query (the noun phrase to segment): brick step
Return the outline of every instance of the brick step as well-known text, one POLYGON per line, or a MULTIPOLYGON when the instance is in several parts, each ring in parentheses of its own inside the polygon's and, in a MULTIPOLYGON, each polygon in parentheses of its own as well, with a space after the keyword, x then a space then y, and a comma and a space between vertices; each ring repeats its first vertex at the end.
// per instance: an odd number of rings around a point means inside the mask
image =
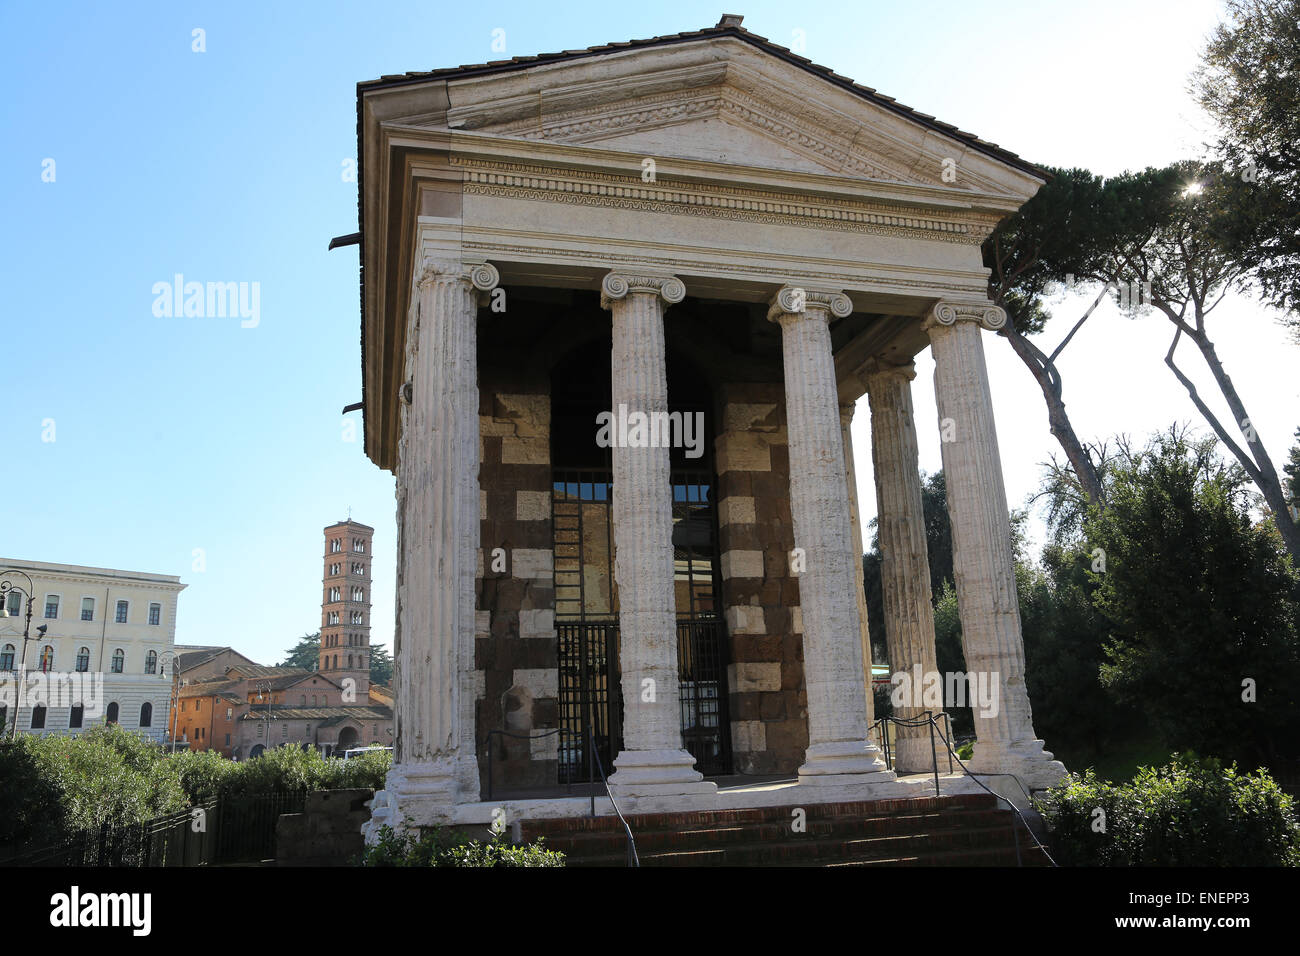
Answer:
MULTIPOLYGON (((744 843, 722 847, 684 847, 668 850, 644 850, 638 845, 638 855, 642 866, 821 866, 850 864, 955 865, 1016 865, 1016 858, 1012 830, 1004 824, 946 832, 843 840, 816 838, 744 843)), ((626 864, 625 845, 619 852, 569 857, 570 866, 621 866, 626 864)), ((1022 856, 1029 862, 1027 848, 1022 846, 1022 856)))
MULTIPOLYGON (((894 817, 967 809, 997 809, 998 800, 989 794, 963 794, 953 796, 843 803, 809 804, 803 807, 808 821, 894 817)), ((634 833, 656 830, 680 830, 693 827, 725 826, 789 821, 793 807, 780 806, 744 809, 624 815, 634 833)), ((622 824, 616 815, 591 817, 556 818, 524 821, 522 827, 524 839, 530 842, 538 837, 581 832, 622 831, 622 824)))
MULTIPOLYGON (((806 821, 806 832, 796 835, 792 833, 790 820, 754 823, 633 831, 638 850, 675 849, 681 847, 709 848, 745 842, 773 842, 793 838, 799 840, 831 839, 837 841, 861 837, 907 836, 919 833, 936 833, 1006 824, 1006 812, 997 810, 957 810, 941 813, 862 818, 841 818, 806 821)), ((626 832, 620 829, 546 835, 546 846, 573 856, 619 852, 626 842, 626 832)))
MULTIPOLYGON (((810 866, 842 867, 889 866, 974 866, 1017 867, 1018 859, 1013 845, 1009 848, 988 848, 885 859, 865 859, 806 864, 810 866)), ((1050 867, 1050 863, 1038 848, 1027 848, 1022 842, 1019 865, 1026 867, 1050 867)))

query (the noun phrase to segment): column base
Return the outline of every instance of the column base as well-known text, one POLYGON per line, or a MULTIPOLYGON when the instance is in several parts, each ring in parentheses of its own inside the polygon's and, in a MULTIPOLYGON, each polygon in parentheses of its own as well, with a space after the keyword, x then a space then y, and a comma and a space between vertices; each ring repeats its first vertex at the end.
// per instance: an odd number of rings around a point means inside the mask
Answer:
POLYGON ((615 773, 607 780, 614 797, 665 796, 687 794, 716 794, 716 784, 703 780, 703 775, 694 769, 695 758, 684 750, 658 750, 622 751, 614 761, 615 773))
POLYGON ((384 790, 377 791, 371 802, 371 820, 361 828, 368 846, 377 843, 380 828, 387 826, 399 833, 415 828, 445 824, 451 821, 453 808, 459 801, 460 793, 456 777, 456 765, 452 759, 430 762, 396 764, 388 771, 384 790))
POLYGON ((894 771, 900 774, 933 773, 937 764, 940 773, 949 773, 949 752, 942 739, 936 734, 932 742, 927 728, 921 728, 927 730, 923 737, 898 737, 894 744, 894 771))
POLYGON ((1011 774, 1018 778, 1027 790, 1051 788, 1067 777, 1068 772, 1063 763, 1053 758, 1053 754, 1045 750, 1044 740, 1027 740, 1008 742, 977 740, 974 745, 972 758, 965 762, 968 769, 975 774, 1011 774))
POLYGON ((846 786, 866 782, 891 781, 895 779, 895 774, 887 768, 877 747, 864 741, 846 741, 815 745, 808 748, 805 755, 805 761, 798 771, 800 785, 823 786, 846 786))

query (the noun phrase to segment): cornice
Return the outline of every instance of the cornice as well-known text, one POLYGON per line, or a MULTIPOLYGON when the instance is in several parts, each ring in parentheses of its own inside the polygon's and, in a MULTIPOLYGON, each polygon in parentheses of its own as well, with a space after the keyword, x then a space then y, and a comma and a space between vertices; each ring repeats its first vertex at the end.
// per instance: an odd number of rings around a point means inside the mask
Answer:
POLYGON ((998 222, 992 214, 920 212, 900 205, 845 199, 822 199, 750 187, 700 184, 676 181, 647 183, 634 176, 580 169, 557 171, 554 167, 477 159, 452 154, 451 163, 464 169, 464 192, 468 194, 623 209, 865 233, 966 244, 980 245, 998 222))
POLYGON ((795 279, 808 284, 841 286, 845 291, 917 296, 968 295, 984 290, 985 280, 977 276, 968 281, 933 278, 907 278, 885 275, 853 276, 847 265, 840 267, 830 262, 818 262, 815 267, 806 262, 773 263, 771 256, 753 257, 742 264, 711 260, 696 250, 655 244, 653 248, 643 245, 635 251, 620 253, 605 245, 596 250, 573 247, 557 248, 553 237, 538 235, 483 236, 467 232, 461 239, 465 251, 498 261, 572 263, 597 268, 603 267, 631 273, 658 272, 669 274, 706 274, 743 280, 749 279, 783 284, 795 279))

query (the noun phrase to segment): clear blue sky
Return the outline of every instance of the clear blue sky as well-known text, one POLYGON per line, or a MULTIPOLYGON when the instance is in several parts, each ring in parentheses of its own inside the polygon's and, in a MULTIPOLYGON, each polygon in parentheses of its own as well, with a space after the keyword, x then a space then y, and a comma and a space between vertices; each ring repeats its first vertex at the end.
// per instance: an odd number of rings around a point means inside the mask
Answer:
MULTIPOLYGON (((394 552, 393 480, 344 439, 340 409, 360 396, 356 249, 325 252, 328 238, 356 230, 356 190, 340 173, 355 151, 355 82, 381 76, 712 26, 725 8, 691 3, 372 3, 10 4, 0 7, 0 55, 7 93, 0 101, 0 264, 5 396, 0 556, 178 574, 189 584, 180 601, 178 641, 230 644, 267 663, 319 622, 322 527, 346 514, 376 527, 374 640, 391 641, 394 552), (260 283, 260 325, 242 329, 237 318, 155 318, 152 287, 178 273, 190 280, 260 283), (193 29, 205 30, 206 53, 191 52, 193 29), (506 53, 490 49, 495 28, 505 29, 506 53), (55 160, 55 182, 42 182, 42 161, 55 160), (205 551, 206 571, 192 570, 195 548, 205 551), (54 420, 55 442, 42 441, 46 419, 54 420)), ((745 26, 786 46, 802 30, 808 57, 1039 162, 1114 171, 1184 156, 1204 132, 1184 90, 1201 38, 1217 18, 1212 2, 766 3, 728 1, 725 11, 745 14, 745 26)), ((1071 399, 1094 377, 1097 393, 1083 410, 1086 438, 1124 429, 1140 433, 1194 413, 1176 390, 1116 395, 1107 364, 1116 349, 1103 332, 1082 338, 1071 399)), ((1041 402, 1004 343, 990 342, 996 397, 1012 504, 1036 483, 1036 466, 1053 448, 1039 407, 1017 418, 1019 395, 1041 402)), ((1279 458, 1297 417, 1292 353, 1267 317, 1246 308, 1259 330, 1255 345, 1292 361, 1247 384, 1268 420, 1260 429, 1279 458)), ((857 437, 866 512, 873 513, 865 432, 857 437)), ((934 416, 925 368, 917 384, 919 417, 934 416)), ((938 440, 923 447, 923 466, 938 467, 938 440)), ((1152 378, 1168 376, 1155 357, 1142 359, 1152 378)))

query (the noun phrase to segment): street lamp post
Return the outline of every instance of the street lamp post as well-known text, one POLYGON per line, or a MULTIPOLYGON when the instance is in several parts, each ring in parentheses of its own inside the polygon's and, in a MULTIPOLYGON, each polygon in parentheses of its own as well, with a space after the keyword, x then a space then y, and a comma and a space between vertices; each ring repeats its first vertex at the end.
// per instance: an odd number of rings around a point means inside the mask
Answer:
POLYGON ((271 699, 269 682, 265 681, 260 681, 258 685, 259 691, 259 701, 264 695, 266 699, 266 715, 264 718, 264 725, 265 729, 264 738, 264 751, 271 749, 271 745, 269 723, 271 712, 271 699))
MULTIPOLYGON (((170 662, 173 667, 171 686, 169 697, 169 717, 171 725, 171 753, 176 754, 176 727, 179 705, 178 686, 179 672, 175 651, 163 653, 170 653, 170 662)), ((164 678, 167 660, 160 658, 159 676, 164 678)))
MULTIPOLYGON (((15 703, 14 712, 9 737, 11 741, 15 739, 25 680, 25 661, 28 642, 32 639, 30 635, 30 628, 33 606, 34 585, 29 575, 20 569, 12 568, 0 570, 0 617, 9 617, 8 596, 12 591, 26 597, 26 609, 22 641, 22 648, 19 669, 17 673, 15 703), (12 582, 4 579, 7 575, 20 575, 27 580, 27 592, 12 582)), ((45 627, 39 628, 43 634, 45 627)))

